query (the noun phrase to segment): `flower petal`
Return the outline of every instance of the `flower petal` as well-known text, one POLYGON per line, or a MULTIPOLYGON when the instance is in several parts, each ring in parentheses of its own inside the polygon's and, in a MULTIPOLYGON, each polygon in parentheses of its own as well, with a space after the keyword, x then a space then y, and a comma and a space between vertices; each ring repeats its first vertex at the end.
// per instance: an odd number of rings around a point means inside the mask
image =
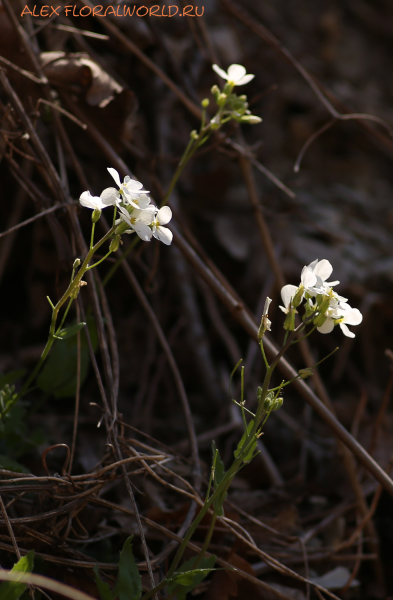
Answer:
POLYGON ((91 199, 92 197, 89 191, 85 191, 80 195, 80 199, 79 200, 81 205, 88 208, 91 208, 91 199))
POLYGON ((81 194, 80 199, 80 204, 83 206, 94 210, 95 209, 101 210, 107 206, 102 203, 102 202, 100 197, 94 196, 93 197, 89 191, 86 191, 81 194))
POLYGON ((316 283, 317 279, 316 275, 309 269, 310 268, 306 266, 302 269, 301 276, 301 282, 305 288, 312 287, 316 283))
POLYGON ((334 328, 334 321, 332 318, 328 317, 327 317, 326 321, 319 327, 317 327, 317 331, 321 333, 326 334, 330 333, 334 328))
POLYGON ((282 300, 286 309, 289 307, 290 302, 291 298, 293 298, 296 293, 298 289, 296 286, 289 284, 284 286, 281 290, 281 294, 282 300))
POLYGON ((215 72, 221 77, 226 80, 228 79, 228 77, 227 73, 216 64, 213 64, 212 67, 215 72))
POLYGON ((319 261, 313 270, 314 274, 319 277, 324 281, 328 280, 327 279, 331 274, 333 270, 333 268, 331 264, 328 260, 324 259, 320 260, 322 261, 319 261))
POLYGON ((124 208, 120 206, 118 207, 120 212, 119 213, 120 218, 124 221, 130 226, 132 227, 131 219, 129 214, 127 210, 124 208))
POLYGON ((171 209, 167 206, 163 206, 158 212, 156 218, 160 225, 164 225, 168 223, 171 219, 172 217, 172 213, 171 209))
POLYGON ((132 225, 133 228, 136 232, 139 237, 144 241, 150 241, 152 236, 152 232, 151 228, 147 225, 139 221, 132 225))
POLYGON ((136 217, 138 222, 145 223, 143 224, 149 225, 152 223, 155 216, 155 212, 153 207, 146 207, 148 208, 141 210, 143 209, 134 210, 132 214, 133 218, 134 216, 136 217))
POLYGON ((156 229, 153 233, 154 237, 162 242, 166 245, 170 245, 172 241, 173 237, 173 233, 167 228, 159 226, 156 229))
POLYGON ((311 262, 308 266, 308 268, 312 270, 313 272, 315 268, 318 263, 318 259, 315 259, 315 260, 311 262))
POLYGON ((363 317, 361 313, 358 309, 354 308, 356 309, 351 309, 344 314, 344 320, 343 322, 348 324, 351 325, 357 325, 361 323, 363 319, 363 317))
POLYGON ((228 69, 228 81, 232 81, 236 83, 242 79, 246 74, 246 70, 244 66, 237 64, 232 64, 228 69))
POLYGON ((150 204, 150 198, 145 194, 140 194, 142 195, 138 198, 137 203, 141 209, 146 209, 150 204))
POLYGON ((107 168, 108 171, 115 181, 119 188, 122 186, 119 174, 114 168, 107 168))
POLYGON ((102 199, 103 204, 108 205, 114 205, 119 198, 119 194, 117 190, 113 187, 109 187, 104 190, 103 191, 100 195, 101 201, 102 199))
POLYGON ((339 323, 340 327, 345 336, 352 338, 356 337, 355 336, 355 334, 349 330, 347 326, 343 323, 339 323))
POLYGON ((251 74, 247 74, 235 83, 238 86, 244 85, 248 83, 253 79, 254 79, 255 75, 251 74))

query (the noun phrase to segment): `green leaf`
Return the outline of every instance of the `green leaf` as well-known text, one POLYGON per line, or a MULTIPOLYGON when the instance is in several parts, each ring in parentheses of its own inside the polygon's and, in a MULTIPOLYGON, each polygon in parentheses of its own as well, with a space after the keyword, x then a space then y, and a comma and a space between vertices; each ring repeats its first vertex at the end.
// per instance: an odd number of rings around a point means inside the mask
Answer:
POLYGON ((220 456, 218 449, 217 450, 214 440, 212 443, 213 458, 213 462, 215 459, 215 473, 214 477, 215 487, 217 488, 221 483, 224 478, 225 474, 224 464, 223 463, 220 456))
POLYGON ((55 334, 57 339, 61 339, 63 340, 72 337, 78 333, 83 327, 85 327, 86 323, 82 322, 81 322, 65 328, 63 328, 59 333, 55 334))
MULTIPOLYGON (((219 487, 223 480, 225 475, 224 465, 221 459, 218 449, 217 449, 214 440, 212 443, 213 457, 213 461, 215 460, 214 482, 215 486, 215 491, 219 487)), ((223 503, 227 495, 226 493, 222 496, 218 497, 214 500, 214 507, 216 512, 218 516, 224 516, 223 503)))
MULTIPOLYGON (((3 469, 15 472, 24 473, 29 473, 29 470, 27 468, 16 461, 9 457, 4 455, 0 455, 0 468, 3 469)), ((0 600, 2 600, 1 598, 0 596, 0 600)))
POLYGON ((19 370, 12 371, 4 375, 0 375, 0 390, 4 388, 4 386, 8 384, 10 385, 14 383, 19 379, 25 375, 26 371, 26 369, 17 369, 19 370))
POLYGON ((95 580, 96 584, 101 600, 112 600, 112 593, 110 589, 108 584, 101 579, 98 567, 96 564, 93 569, 93 571, 95 575, 95 580))
POLYGON ((120 557, 118 579, 112 595, 114 600, 118 595, 119 600, 139 600, 142 594, 142 580, 132 552, 132 542, 133 536, 130 536, 125 542, 122 550, 120 553, 120 557))
MULTIPOLYGON (((37 379, 37 384, 40 389, 48 394, 52 394, 57 398, 69 397, 75 395, 76 390, 77 370, 77 338, 68 336, 61 340, 55 341, 47 360, 42 370, 37 379)), ((90 360, 87 341, 85 335, 81 335, 81 342, 80 386, 82 385, 87 377, 90 360)), ((98 343, 97 333, 95 328, 94 319, 90 316, 87 320, 88 328, 91 338, 94 350, 96 350, 98 343)), ((79 322, 76 327, 81 325, 79 322)))
MULTIPOLYGON (((15 582, 8 581, 4 581, 0 586, 0 600, 18 600, 25 590, 28 584, 15 582)), ((23 574, 32 572, 34 564, 34 551, 30 551, 30 552, 20 559, 13 567, 11 572, 15 573, 19 573, 23 574)))
POLYGON ((213 555, 211 556, 202 558, 197 569, 192 569, 192 567, 196 561, 196 557, 193 558, 183 563, 179 569, 179 571, 174 574, 168 586, 168 596, 170 596, 176 592, 176 596, 177 600, 186 600, 187 594, 203 581, 203 580, 213 569, 217 557, 213 555), (183 586, 179 589, 177 586, 183 586))
MULTIPOLYGON (((238 445, 236 450, 234 452, 234 457, 236 458, 240 455, 247 440, 250 434, 254 424, 252 419, 247 426, 247 431, 243 435, 238 445)), ((254 452, 257 444, 257 439, 255 438, 252 443, 247 453, 243 458, 243 462, 249 462, 253 457, 254 452)))

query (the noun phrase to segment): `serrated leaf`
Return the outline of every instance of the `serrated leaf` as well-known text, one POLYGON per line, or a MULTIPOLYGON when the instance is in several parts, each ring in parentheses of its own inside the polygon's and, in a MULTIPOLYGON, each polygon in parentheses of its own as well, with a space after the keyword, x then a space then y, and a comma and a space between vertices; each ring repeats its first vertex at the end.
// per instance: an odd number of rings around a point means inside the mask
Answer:
POLYGON ((174 575, 168 585, 168 595, 170 596, 176 592, 176 596, 177 600, 186 600, 187 594, 203 581, 203 580, 213 569, 216 559, 216 555, 202 558, 197 569, 192 569, 192 567, 196 561, 196 557, 193 558, 183 563, 179 569, 174 575))
POLYGON ((61 339, 64 340, 74 336, 75 335, 84 327, 85 327, 86 323, 82 322, 81 322, 65 328, 64 328, 57 333, 56 335, 57 339, 61 339))
MULTIPOLYGON (((248 437, 250 434, 254 424, 252 419, 247 426, 247 431, 243 435, 238 445, 236 450, 234 452, 234 457, 236 458, 240 455, 248 437)), ((246 455, 243 460, 246 462, 251 460, 257 444, 257 440, 255 439, 246 455)))
MULTIPOLYGON (((28 584, 23 583, 19 583, 15 581, 3 581, 0 586, 0 600, 18 600, 25 590, 28 584)), ((30 551, 30 552, 20 559, 12 568, 11 572, 15 573, 19 573, 23 574, 32 572, 34 564, 34 551, 30 551)))
POLYGON ((95 575, 95 581, 101 600, 112 600, 112 593, 110 589, 108 584, 102 580, 100 575, 99 570, 97 565, 95 565, 93 569, 93 571, 95 575))
POLYGON ((113 598, 119 597, 119 600, 139 600, 142 594, 142 580, 132 552, 132 542, 133 536, 130 536, 125 542, 122 550, 120 553, 120 559, 117 583, 113 591, 113 598))

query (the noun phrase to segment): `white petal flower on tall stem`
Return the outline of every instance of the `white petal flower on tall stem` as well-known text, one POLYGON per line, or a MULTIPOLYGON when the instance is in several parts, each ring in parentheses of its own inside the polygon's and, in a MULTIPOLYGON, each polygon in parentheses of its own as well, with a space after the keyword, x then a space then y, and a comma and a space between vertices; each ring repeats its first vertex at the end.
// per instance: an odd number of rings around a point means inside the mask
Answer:
POLYGON ((318 294, 326 294, 329 288, 336 285, 340 283, 339 281, 328 282, 327 279, 332 274, 333 268, 331 264, 327 259, 323 259, 319 262, 317 258, 305 268, 315 276, 316 280, 314 284, 305 285, 306 290, 309 294, 314 296, 318 294))
POLYGON ((122 184, 119 173, 113 168, 107 168, 108 171, 118 186, 118 189, 111 187, 107 188, 102 192, 101 197, 110 200, 114 203, 118 204, 122 201, 135 207, 136 208, 140 208, 135 201, 142 194, 146 195, 148 191, 143 189, 143 184, 138 181, 131 179, 127 174, 122 184))
POLYGON ((167 206, 163 206, 157 213, 152 223, 153 231, 153 236, 165 244, 170 245, 173 239, 173 235, 171 231, 167 228, 162 226, 167 224, 172 218, 172 210, 167 206))
POLYGON ((360 311, 351 307, 346 303, 341 303, 336 307, 328 308, 326 321, 319 327, 316 329, 321 333, 327 334, 332 331, 335 325, 339 324, 340 327, 345 336, 352 338, 356 335, 348 329, 347 325, 357 326, 363 321, 363 317, 360 311))
POLYGON ((90 191, 84 191, 80 196, 79 200, 81 205, 87 208, 94 210, 102 210, 107 207, 115 204, 115 201, 111 201, 113 200, 107 196, 103 197, 101 193, 100 197, 91 195, 90 191))
POLYGON ((152 205, 146 209, 133 209, 130 215, 126 208, 119 206, 119 217, 130 226, 131 230, 136 232, 139 237, 144 241, 150 241, 153 234, 151 226, 155 216, 155 209, 152 205))
POLYGON ((234 64, 230 65, 227 72, 220 68, 217 64, 213 64, 212 67, 213 69, 219 76, 228 81, 228 84, 235 86, 244 85, 251 81, 255 76, 252 74, 246 74, 246 70, 244 66, 238 64, 234 64))

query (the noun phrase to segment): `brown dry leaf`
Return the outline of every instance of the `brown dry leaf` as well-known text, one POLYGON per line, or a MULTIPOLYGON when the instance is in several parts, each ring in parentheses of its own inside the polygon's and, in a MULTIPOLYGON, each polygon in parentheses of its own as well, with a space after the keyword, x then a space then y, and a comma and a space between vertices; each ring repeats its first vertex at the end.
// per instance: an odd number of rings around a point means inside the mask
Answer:
MULTIPOLYGON (((208 590, 203 600, 228 600, 231 598, 237 598, 241 600, 249 600, 249 598, 264 598, 262 590, 251 582, 242 578, 237 572, 228 569, 221 571, 216 571, 213 576, 208 590)), ((252 565, 247 561, 238 555, 231 552, 226 560, 235 568, 243 571, 253 576, 256 576, 252 565)))
POLYGON ((99 106, 101 109, 114 99, 115 96, 123 91, 123 87, 119 85, 116 81, 85 53, 67 53, 59 51, 45 52, 40 54, 40 59, 43 70, 49 81, 55 85, 68 85, 76 83, 86 89, 85 101, 91 106, 99 106))

